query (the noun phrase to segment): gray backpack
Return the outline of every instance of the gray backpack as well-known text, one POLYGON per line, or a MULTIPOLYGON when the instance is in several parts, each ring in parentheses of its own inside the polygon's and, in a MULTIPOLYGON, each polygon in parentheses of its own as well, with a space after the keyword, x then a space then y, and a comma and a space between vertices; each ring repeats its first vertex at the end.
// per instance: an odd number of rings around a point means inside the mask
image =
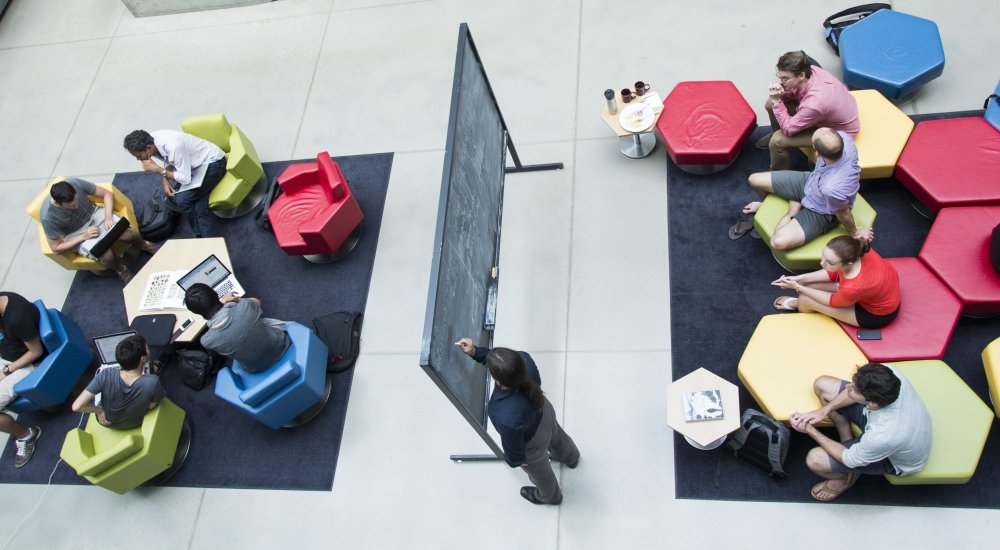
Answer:
POLYGON ((732 452, 740 460, 769 475, 776 480, 781 480, 787 477, 787 473, 782 469, 789 449, 789 429, 783 424, 754 409, 746 409, 741 418, 741 426, 726 444, 726 449, 732 452))

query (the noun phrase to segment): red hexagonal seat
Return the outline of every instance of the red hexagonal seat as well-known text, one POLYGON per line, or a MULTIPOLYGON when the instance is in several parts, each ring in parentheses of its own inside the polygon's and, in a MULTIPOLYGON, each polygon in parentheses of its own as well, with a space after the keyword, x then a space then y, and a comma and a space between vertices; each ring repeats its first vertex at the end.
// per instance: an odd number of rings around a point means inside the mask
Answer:
POLYGON ((656 131, 673 161, 678 165, 728 165, 734 160, 749 136, 756 127, 756 114, 731 81, 695 81, 678 83, 665 99, 663 112, 656 124, 656 131))
POLYGON ((858 340, 857 335, 858 328, 838 321, 840 325, 870 361, 876 362, 942 358, 961 311, 963 303, 918 258, 887 258, 897 270, 900 280, 901 306, 899 314, 893 322, 881 329, 882 340, 858 340))
POLYGON ((1000 206, 945 208, 940 210, 918 256, 955 294, 963 304, 962 314, 1000 312, 1000 277, 994 269, 990 257, 990 241, 992 230, 1000 221, 1000 206))
POLYGON ((956 118, 920 122, 911 135, 897 164, 896 177, 934 214, 947 207, 983 205, 1000 205, 1000 133, 982 118, 956 118))

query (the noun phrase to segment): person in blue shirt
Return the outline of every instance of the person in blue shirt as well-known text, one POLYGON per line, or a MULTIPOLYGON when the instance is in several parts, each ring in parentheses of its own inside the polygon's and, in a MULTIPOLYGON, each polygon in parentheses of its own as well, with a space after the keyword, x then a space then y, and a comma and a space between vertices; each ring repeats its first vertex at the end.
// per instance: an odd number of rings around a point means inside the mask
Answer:
POLYGON ((521 467, 534 485, 521 487, 520 496, 533 503, 559 505, 562 501, 562 494, 556 477, 549 463, 549 455, 573 470, 578 465, 580 452, 570 436, 566 434, 556 420, 554 408, 540 388, 541 381, 536 365, 528 353, 501 347, 490 349, 475 346, 469 338, 462 338, 458 343, 463 352, 487 367, 495 383, 487 409, 489 418, 500 435, 505 460, 511 468, 521 467))

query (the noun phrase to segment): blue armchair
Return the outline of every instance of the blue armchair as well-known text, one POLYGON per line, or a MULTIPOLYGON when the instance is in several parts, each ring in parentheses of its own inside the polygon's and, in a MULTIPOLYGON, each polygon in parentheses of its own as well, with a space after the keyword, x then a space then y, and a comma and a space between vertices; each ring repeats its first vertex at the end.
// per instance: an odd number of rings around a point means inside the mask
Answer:
POLYGON ((328 361, 328 348, 311 330, 297 323, 290 323, 286 330, 291 342, 287 351, 275 365, 260 373, 247 373, 236 360, 230 368, 224 368, 218 374, 215 387, 215 394, 256 420, 274 429, 279 429, 307 410, 325 399, 326 369, 328 361))
POLYGON ((93 357, 81 328, 73 321, 55 309, 46 309, 42 301, 38 300, 33 303, 40 312, 39 335, 48 354, 35 370, 15 385, 14 390, 19 397, 8 406, 9 411, 24 413, 64 403, 72 390, 91 362, 93 357))

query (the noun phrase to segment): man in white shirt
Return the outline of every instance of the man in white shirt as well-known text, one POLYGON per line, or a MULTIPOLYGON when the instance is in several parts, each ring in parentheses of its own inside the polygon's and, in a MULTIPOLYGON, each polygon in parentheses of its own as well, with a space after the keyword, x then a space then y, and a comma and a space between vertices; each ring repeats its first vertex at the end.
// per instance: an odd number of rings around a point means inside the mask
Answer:
POLYGON ((214 237, 207 197, 226 173, 225 153, 221 148, 205 140, 186 133, 170 130, 161 130, 150 133, 143 130, 136 130, 125 137, 124 146, 130 154, 142 163, 143 170, 161 175, 164 192, 174 198, 182 213, 197 237, 214 237))
POLYGON ((788 417, 793 428, 812 437, 821 446, 810 450, 806 460, 809 469, 827 479, 812 488, 812 496, 819 501, 831 501, 853 485, 861 474, 876 475, 909 475, 921 471, 929 458, 932 440, 932 420, 924 404, 906 377, 895 368, 877 363, 869 363, 858 368, 850 382, 827 376, 819 377, 814 383, 814 390, 823 404, 820 409, 806 413, 794 413, 788 417), (818 431, 814 425, 828 416, 835 425, 841 442, 834 441, 818 431), (863 433, 854 439, 850 423, 857 425, 863 433))

